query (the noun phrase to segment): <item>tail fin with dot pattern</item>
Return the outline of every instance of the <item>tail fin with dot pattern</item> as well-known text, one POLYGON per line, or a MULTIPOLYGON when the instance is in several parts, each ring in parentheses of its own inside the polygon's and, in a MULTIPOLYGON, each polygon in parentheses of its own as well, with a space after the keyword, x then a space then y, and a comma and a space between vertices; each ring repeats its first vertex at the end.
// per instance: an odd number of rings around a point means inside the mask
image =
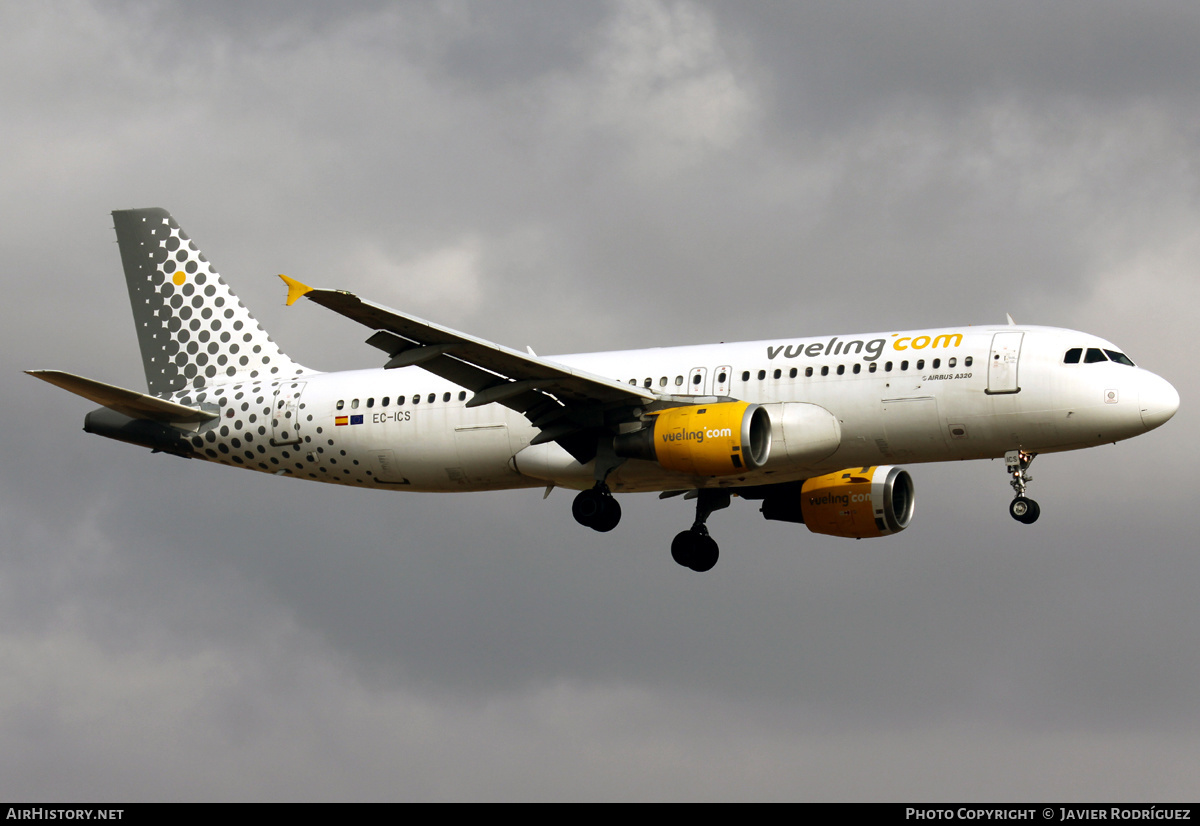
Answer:
POLYGON ((112 215, 125 273, 150 395, 165 396, 188 389, 248 381, 267 381, 290 378, 309 371, 283 353, 168 212, 158 208, 113 211, 112 215))

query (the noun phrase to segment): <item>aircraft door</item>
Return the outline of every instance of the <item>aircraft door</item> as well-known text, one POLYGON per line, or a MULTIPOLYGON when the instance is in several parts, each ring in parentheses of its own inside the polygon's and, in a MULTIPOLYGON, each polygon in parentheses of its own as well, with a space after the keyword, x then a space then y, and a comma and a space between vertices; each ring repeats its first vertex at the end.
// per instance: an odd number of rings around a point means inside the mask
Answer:
POLYGON ((688 380, 686 393, 690 395, 707 395, 706 390, 707 368, 703 367, 696 367, 691 369, 688 380))
POLYGON ((732 368, 726 364, 715 368, 714 377, 713 395, 720 396, 728 396, 732 374, 732 368))
POLYGON ((272 410, 272 429, 271 444, 278 446, 296 444, 301 442, 300 425, 300 399, 306 382, 281 382, 276 386, 272 410))
POLYGON ((1024 332, 1000 332, 994 334, 988 365, 988 379, 987 394, 1007 394, 1019 392, 1018 375, 1019 358, 1024 332))

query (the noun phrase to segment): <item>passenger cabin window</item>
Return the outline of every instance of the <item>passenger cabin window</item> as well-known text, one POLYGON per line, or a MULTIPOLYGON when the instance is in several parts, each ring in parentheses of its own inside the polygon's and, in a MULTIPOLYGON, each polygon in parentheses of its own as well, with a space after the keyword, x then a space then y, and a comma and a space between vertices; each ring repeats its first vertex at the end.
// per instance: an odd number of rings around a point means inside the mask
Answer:
POLYGON ((466 391, 460 391, 458 395, 458 400, 461 401, 465 401, 466 399, 466 391))
POLYGON ((443 395, 443 402, 449 402, 451 399, 452 394, 449 392, 445 392, 443 395))
POLYGON ((907 360, 903 360, 900 365, 900 370, 903 371, 907 370, 909 366, 909 362, 907 360))
POLYGON ((822 376, 826 376, 829 374, 829 370, 828 366, 822 366, 821 369, 821 374, 822 376))
POLYGON ((766 370, 759 370, 757 376, 758 380, 764 380, 766 377, 766 370))
POLYGON ((659 387, 666 387, 668 383, 668 379, 665 375, 659 379, 659 387))
POLYGON ((353 399, 351 403, 351 408, 356 410, 359 406, 359 399, 353 399))
POLYGON ((389 406, 390 402, 390 397, 384 396, 381 401, 381 406, 385 408, 389 406))
POLYGON ((838 375, 843 375, 845 372, 845 366, 843 365, 838 365, 837 367, 837 371, 836 371, 838 375))
POLYGON ((717 379, 719 383, 725 383, 727 379, 727 374, 723 371, 718 374, 717 379))
POLYGON ((742 376, 742 381, 747 383, 750 379, 750 375, 749 371, 743 371, 742 376))
POLYGON ((420 403, 421 398, 419 394, 414 394, 412 398, 412 404, 416 405, 420 403))
POLYGON ((953 357, 949 359, 947 364, 948 368, 954 368, 957 362, 956 358, 953 357))
MULTIPOLYGON (((682 386, 684 382, 684 378, 680 375, 675 378, 675 386, 682 386)), ((696 374, 694 384, 699 384, 700 376, 699 374, 696 374)))
POLYGON ((773 373, 773 378, 778 380, 782 377, 782 373, 781 369, 775 369, 773 373))
POLYGON ((853 373, 858 375, 861 371, 861 363, 855 363, 853 366, 853 373))
POLYGON ((924 359, 917 360, 916 369, 920 370, 924 369, 924 365, 925 363, 924 359))
POLYGON ((1108 360, 1103 351, 1097 348, 1088 348, 1086 352, 1085 363, 1095 363, 1104 362, 1108 360))
POLYGON ((878 365, 876 362, 871 362, 868 369, 868 373, 874 373, 877 371, 878 365))
POLYGON ((885 372, 891 372, 893 367, 893 362, 889 361, 885 363, 884 368, 885 372))
POLYGON ((344 409, 345 404, 344 400, 338 400, 336 404, 336 410, 340 410, 344 409))
POLYGON ((789 378, 796 378, 798 374, 798 369, 794 367, 789 370, 789 378))
POLYGON ((397 396, 396 402, 398 406, 402 406, 405 404, 406 398, 405 396, 397 396))
POLYGON ((429 403, 433 403, 436 399, 436 394, 434 393, 429 393, 427 398, 427 402, 429 403))
POLYGON ((373 408, 374 406, 374 401, 375 401, 373 397, 371 397, 367 399, 366 406, 368 408, 373 408))
POLYGON ((973 362, 973 356, 967 356, 964 360, 964 366, 968 367, 972 366, 973 362))
POLYGON ((653 383, 652 378, 648 377, 644 379, 644 388, 651 388, 653 383))
POLYGON ((940 367, 940 359, 934 359, 932 363, 932 368, 935 369, 939 369, 940 367))

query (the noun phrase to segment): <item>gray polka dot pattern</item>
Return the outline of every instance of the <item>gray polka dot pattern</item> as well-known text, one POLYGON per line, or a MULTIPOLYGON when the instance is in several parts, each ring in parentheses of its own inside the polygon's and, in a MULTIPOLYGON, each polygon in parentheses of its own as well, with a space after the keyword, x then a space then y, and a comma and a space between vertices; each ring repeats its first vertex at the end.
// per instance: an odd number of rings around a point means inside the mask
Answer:
POLYGON ((329 422, 319 422, 305 396, 306 388, 323 379, 321 374, 304 368, 283 354, 196 246, 164 209, 140 209, 113 212, 115 225, 150 393, 217 413, 216 418, 191 431, 174 428, 179 453, 226 465, 345 485, 375 485, 374 474, 328 431, 329 422))
POLYGON ((165 210, 154 208, 112 212, 150 393, 161 397, 187 389, 245 381, 288 378, 307 372, 279 349, 192 241, 165 210))

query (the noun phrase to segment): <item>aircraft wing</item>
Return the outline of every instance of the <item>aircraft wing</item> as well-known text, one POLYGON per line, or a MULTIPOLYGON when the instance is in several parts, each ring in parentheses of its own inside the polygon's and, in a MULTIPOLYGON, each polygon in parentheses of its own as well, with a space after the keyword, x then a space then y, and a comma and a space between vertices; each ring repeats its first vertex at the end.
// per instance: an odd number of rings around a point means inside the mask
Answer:
POLYGON ((152 396, 61 371, 53 370, 31 370, 26 373, 134 419, 146 419, 170 424, 201 423, 217 418, 218 414, 201 409, 179 404, 152 396))
POLYGON ((607 411, 643 407, 659 398, 649 389, 633 386, 512 349, 367 301, 347 291, 311 288, 287 276, 280 276, 288 286, 288 306, 303 297, 377 331, 366 342, 389 354, 385 369, 415 365, 474 392, 467 407, 498 403, 522 413, 543 431, 534 442, 557 441, 578 457, 590 451, 569 446, 563 439, 590 427, 603 426, 607 411))

